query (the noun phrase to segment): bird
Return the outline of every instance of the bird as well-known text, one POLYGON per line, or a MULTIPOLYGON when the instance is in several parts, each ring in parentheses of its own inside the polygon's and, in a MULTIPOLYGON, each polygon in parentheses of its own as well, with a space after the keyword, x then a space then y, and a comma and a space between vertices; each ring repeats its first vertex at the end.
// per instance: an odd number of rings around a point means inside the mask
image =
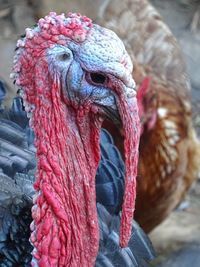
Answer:
POLYGON ((95 24, 88 18, 75 13, 57 15, 54 11, 40 20, 33 28, 27 28, 25 34, 17 43, 14 59, 13 73, 10 75, 18 89, 18 94, 14 100, 11 110, 4 110, 0 112, 1 120, 0 130, 1 142, 0 156, 1 202, 1 230, 0 260, 1 266, 30 266, 30 262, 35 266, 111 266, 147 266, 147 262, 154 257, 153 248, 148 238, 133 219, 136 193, 136 181, 140 126, 134 81, 131 76, 132 64, 121 40, 111 31, 95 24), (108 118, 117 124, 123 124, 124 132, 125 164, 110 134, 105 130, 100 130, 104 118, 108 118))
MULTIPOLYGON (((137 86, 138 96, 138 103, 140 110, 140 118, 142 126, 140 141, 138 174, 137 183, 137 196, 135 218, 146 232, 150 232, 164 220, 180 203, 197 177, 199 172, 200 146, 192 121, 192 112, 190 90, 190 84, 182 51, 173 35, 159 13, 149 0, 126 0, 122 2, 115 0, 106 0, 102 1, 92 0, 85 0, 82 2, 74 0, 66 2, 66 7, 91 16, 95 22, 116 32, 123 41, 131 57, 134 66, 132 74, 137 86)), ((111 134, 115 141, 115 143, 123 156, 123 131, 108 121, 104 121, 103 125, 111 134)), ((195 23, 191 22, 191 29, 196 27, 198 20, 197 18, 198 8, 194 18, 195 23)), ((48 9, 54 4, 48 2, 48 9)), ((40 8, 41 14, 46 9, 40 8)))
MULTIPOLYGON (((137 95, 141 125, 141 131, 139 151, 139 158, 137 182, 137 194, 135 218, 147 233, 151 231, 165 219, 177 206, 181 202, 191 186, 198 176, 200 163, 200 146, 198 138, 192 122, 192 112, 190 91, 191 91, 189 78, 187 74, 186 66, 182 52, 174 36, 156 9, 148 0, 126 0, 120 3, 116 0, 109 1, 95 1, 85 0, 84 7, 77 5, 81 8, 81 12, 87 14, 89 11, 95 22, 116 32, 123 41, 127 50, 131 57, 134 66, 132 74, 136 83, 137 95)), ((103 125, 111 134, 116 144, 122 155, 124 154, 123 135, 123 131, 120 126, 114 125, 108 121, 104 121, 103 125)))

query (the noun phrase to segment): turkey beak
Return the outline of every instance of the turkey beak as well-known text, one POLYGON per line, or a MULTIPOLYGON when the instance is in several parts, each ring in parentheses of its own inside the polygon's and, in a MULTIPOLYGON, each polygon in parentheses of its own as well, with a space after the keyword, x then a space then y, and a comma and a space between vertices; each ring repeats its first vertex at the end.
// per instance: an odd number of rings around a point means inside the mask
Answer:
POLYGON ((114 107, 101 106, 102 110, 103 109, 105 117, 109 120, 111 120, 116 126, 121 127, 122 124, 120 116, 118 109, 117 109, 114 107))
MULTIPOLYGON (((117 104, 116 98, 118 97, 116 95, 115 102, 112 106, 104 106, 102 105, 101 107, 104 112, 105 117, 109 120, 113 122, 117 127, 122 127, 122 122, 121 118, 117 104)), ((136 96, 135 86, 131 87, 129 87, 122 85, 123 90, 122 90, 124 93, 124 97, 126 97, 127 101, 130 102, 130 106, 132 101, 136 96)))

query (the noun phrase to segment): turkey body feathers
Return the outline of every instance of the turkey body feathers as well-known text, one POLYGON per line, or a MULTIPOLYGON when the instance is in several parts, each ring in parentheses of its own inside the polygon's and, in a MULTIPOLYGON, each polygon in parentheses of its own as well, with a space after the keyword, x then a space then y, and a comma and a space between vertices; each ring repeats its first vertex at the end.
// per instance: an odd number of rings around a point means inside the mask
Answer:
POLYGON ((31 198, 24 194, 21 188, 15 182, 15 181, 1 172, 0 175, 0 180, 1 184, 0 189, 0 199, 1 197, 0 206, 1 211, 0 224, 1 224, 0 231, 0 266, 5 267, 9 266, 10 267, 28 267, 30 266, 32 247, 29 241, 30 231, 29 226, 32 220, 31 216, 31 212, 32 202, 31 198))
MULTIPOLYGON (((32 220, 31 215, 32 199, 34 192, 33 188, 34 176, 33 176, 36 163, 35 158, 35 149, 33 145, 33 133, 28 126, 28 121, 26 117, 26 113, 23 111, 21 97, 14 98, 13 105, 11 110, 7 112, 1 112, 0 136, 1 140, 0 153, 0 166, 1 170, 0 177, 1 181, 0 194, 1 200, 0 205, 1 209, 0 248, 0 266, 21 266, 26 267, 30 266, 32 246, 29 242, 30 232, 29 226, 32 220)), ((139 226, 134 221, 133 225, 134 229, 128 249, 119 249, 119 228, 120 220, 119 211, 121 207, 124 188, 124 164, 120 154, 113 142, 112 138, 107 131, 101 130, 101 161, 97 173, 96 180, 97 204, 100 232, 100 246, 98 255, 95 266, 115 267, 116 266, 146 266, 148 260, 152 259, 154 253, 150 242, 139 226)))

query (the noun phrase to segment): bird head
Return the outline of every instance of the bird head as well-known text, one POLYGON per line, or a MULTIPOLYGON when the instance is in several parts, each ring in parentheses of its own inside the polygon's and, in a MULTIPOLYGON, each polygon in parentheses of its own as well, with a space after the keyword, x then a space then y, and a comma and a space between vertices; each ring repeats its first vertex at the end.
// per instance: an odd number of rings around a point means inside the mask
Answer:
POLYGON ((122 218, 120 232, 120 243, 122 247, 126 246, 130 237, 135 200, 135 181, 137 170, 138 147, 140 130, 135 88, 135 84, 132 78, 132 63, 121 40, 111 31, 94 24, 86 17, 79 14, 58 15, 53 12, 39 21, 33 29, 26 29, 26 34, 18 41, 13 68, 14 72, 11 76, 22 91, 26 111, 32 115, 31 124, 35 132, 35 143, 37 150, 37 168, 35 188, 38 192, 35 199, 32 213, 34 221, 31 240, 35 248, 33 254, 35 262, 40 266, 69 266, 91 266, 94 262, 98 249, 99 242, 95 195, 95 174, 99 160, 99 132, 101 124, 104 118, 108 118, 113 121, 122 124, 124 131, 125 162, 126 166, 125 191, 122 212, 122 218))
POLYGON ((115 88, 117 84, 121 87, 123 92, 129 98, 134 99, 135 93, 135 83, 131 76, 132 68, 132 64, 123 44, 114 32, 94 24, 86 17, 75 14, 71 14, 67 17, 63 14, 58 16, 53 12, 48 16, 39 20, 37 27, 30 29, 26 29, 26 36, 17 42, 17 51, 14 60, 14 69, 15 73, 10 75, 16 79, 16 84, 24 88, 24 92, 27 98, 27 104, 26 108, 29 112, 29 104, 35 105, 35 101, 31 99, 29 87, 34 98, 38 93, 33 83, 39 81, 40 85, 38 86, 42 91, 42 96, 45 93, 43 84, 49 79, 53 80, 57 79, 60 84, 60 92, 66 104, 78 108, 85 106, 98 107, 101 113, 103 108, 105 113, 114 114, 117 112, 116 99, 117 91, 115 88))

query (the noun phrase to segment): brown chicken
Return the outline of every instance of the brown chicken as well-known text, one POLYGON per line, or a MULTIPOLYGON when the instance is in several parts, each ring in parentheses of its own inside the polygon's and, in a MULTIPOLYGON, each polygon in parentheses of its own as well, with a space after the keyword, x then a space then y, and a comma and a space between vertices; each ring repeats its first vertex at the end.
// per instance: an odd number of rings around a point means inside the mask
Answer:
POLYGON ((104 25, 116 31, 125 42, 132 54, 132 58, 135 67, 133 75, 139 89, 138 96, 138 100, 141 107, 141 120, 143 124, 142 133, 140 143, 140 156, 139 165, 138 188, 135 217, 140 223, 143 228, 148 232, 161 222, 180 202, 196 177, 198 172, 200 155, 200 146, 193 127, 191 117, 190 87, 188 79, 186 75, 185 66, 180 49, 174 37, 157 12, 146 0, 133 0, 131 1, 124 1, 124 7, 116 8, 118 1, 111 1, 104 10, 103 17, 99 20, 104 21, 104 25), (145 81, 145 77, 149 77, 149 81, 145 81))
MULTIPOLYGON (((200 146, 193 127, 191 117, 190 84, 186 75, 185 64, 179 47, 174 37, 153 6, 147 0, 126 0, 122 1, 114 0, 106 0, 102 1, 94 0, 85 0, 83 1, 65 1, 65 7, 67 10, 78 11, 91 17, 101 25, 111 29, 117 33, 122 39, 132 57, 134 68, 133 76, 138 87, 138 101, 140 108, 142 127, 142 131, 140 145, 140 154, 137 196, 135 217, 142 227, 148 232, 165 219, 170 212, 178 205, 197 176, 200 156, 200 146)), ((123 138, 122 133, 113 128, 110 124, 105 125, 112 133, 118 146, 122 150, 123 138)), ((50 0, 48 1, 49 10, 51 8, 50 0)))
POLYGON ((185 69, 185 64, 179 47, 174 37, 157 12, 146 0, 134 0, 130 1, 123 1, 123 6, 120 11, 117 1, 110 1, 105 9, 100 21, 106 26, 117 32, 125 42, 132 54, 132 59, 135 67, 133 75, 139 89, 138 94, 138 100, 141 107, 141 120, 143 124, 140 145, 139 176, 138 177, 138 191, 136 203, 136 210, 135 217, 143 228, 148 232, 165 219, 170 212, 178 205, 197 176, 199 166, 200 152, 200 146, 193 127, 191 117, 190 84, 185 69), (145 81, 145 77, 149 77, 149 81, 145 81))

